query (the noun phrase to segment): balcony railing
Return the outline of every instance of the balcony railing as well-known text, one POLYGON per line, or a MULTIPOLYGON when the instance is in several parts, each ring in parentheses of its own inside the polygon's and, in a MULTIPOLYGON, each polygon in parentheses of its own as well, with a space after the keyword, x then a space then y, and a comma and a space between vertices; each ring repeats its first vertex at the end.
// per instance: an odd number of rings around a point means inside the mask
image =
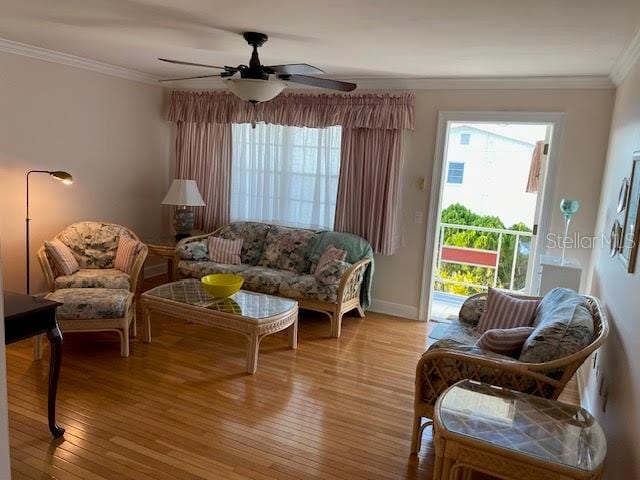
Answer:
POLYGON ((436 291, 450 291, 445 285, 458 286, 468 294, 486 290, 490 287, 498 287, 509 290, 522 290, 526 286, 516 284, 517 269, 519 261, 525 264, 525 273, 530 251, 532 232, 466 225, 441 223, 439 233, 437 268, 435 273, 436 291), (468 231, 480 232, 491 235, 497 246, 495 250, 449 245, 445 244, 447 230, 468 231), (441 274, 443 271, 442 267, 447 264, 481 268, 492 270, 491 280, 480 283, 456 280, 451 278, 443 278, 441 274), (512 253, 509 268, 510 274, 508 278, 499 278, 500 269, 504 254, 512 253), (524 238, 528 244, 530 248, 521 248, 525 246, 524 238), (508 251, 505 251, 505 243, 509 243, 508 251), (507 238, 513 238, 513 242, 506 242, 507 238))

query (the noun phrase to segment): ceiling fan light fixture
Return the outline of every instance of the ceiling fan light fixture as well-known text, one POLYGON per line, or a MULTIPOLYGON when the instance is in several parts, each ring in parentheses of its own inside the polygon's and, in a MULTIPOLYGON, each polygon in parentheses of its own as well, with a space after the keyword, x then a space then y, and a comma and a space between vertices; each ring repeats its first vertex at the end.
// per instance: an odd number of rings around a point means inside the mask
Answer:
POLYGON ((285 82, 278 80, 272 80, 232 78, 225 81, 231 92, 243 100, 253 103, 266 102, 278 96, 287 85, 285 82))

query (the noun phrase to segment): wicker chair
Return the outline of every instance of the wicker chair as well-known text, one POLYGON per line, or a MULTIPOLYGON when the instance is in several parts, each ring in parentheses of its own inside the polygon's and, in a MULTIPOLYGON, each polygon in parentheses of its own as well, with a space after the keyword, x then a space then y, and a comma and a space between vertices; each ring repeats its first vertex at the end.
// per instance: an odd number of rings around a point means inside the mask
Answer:
MULTIPOLYGON (((416 454, 420 449, 421 438, 424 428, 432 424, 435 403, 440 395, 449 387, 462 379, 470 379, 551 399, 557 399, 580 365, 598 348, 603 344, 608 335, 609 327, 606 315, 595 297, 583 295, 593 316, 594 324, 594 334, 592 342, 581 350, 569 356, 544 363, 527 363, 482 351, 472 352, 443 347, 427 350, 419 360, 416 369, 413 428, 412 441, 412 453, 416 454), (422 417, 430 419, 422 425, 422 417)), ((484 293, 470 297, 465 303, 487 297, 484 293)), ((478 313, 482 313, 484 302, 479 302, 478 313)), ((519 298, 541 298, 519 296, 519 298)), ((467 328, 475 326, 467 324, 467 328)))
MULTIPOLYGON (((54 297, 64 292, 72 292, 75 298, 87 303, 95 302, 96 295, 106 297, 119 294, 121 298, 126 298, 122 314, 114 318, 103 315, 97 318, 58 318, 58 323, 62 332, 90 332, 111 331, 119 334, 121 343, 121 357, 129 357, 129 336, 136 337, 136 318, 135 297, 141 272, 149 250, 143 243, 128 274, 114 269, 113 264, 119 235, 123 233, 134 239, 139 241, 138 236, 128 228, 115 224, 103 222, 80 222, 69 226, 56 236, 74 251, 74 255, 80 259, 81 270, 70 276, 64 276, 58 270, 55 263, 43 245, 38 252, 38 258, 48 285, 49 292, 48 296, 54 297)), ((39 336, 34 345, 34 359, 40 359, 42 355, 39 336)))

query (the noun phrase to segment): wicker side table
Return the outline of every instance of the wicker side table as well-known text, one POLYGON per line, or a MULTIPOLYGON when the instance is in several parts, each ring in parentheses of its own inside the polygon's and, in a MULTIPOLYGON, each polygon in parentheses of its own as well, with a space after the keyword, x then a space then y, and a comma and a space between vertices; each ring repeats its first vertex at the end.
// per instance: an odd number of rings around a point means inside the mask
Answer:
POLYGON ((434 425, 436 459, 434 480, 465 478, 472 471, 478 471, 501 478, 519 480, 589 480, 602 478, 603 464, 606 453, 606 440, 602 430, 591 414, 579 407, 467 380, 463 380, 450 388, 439 398, 435 408, 434 425))
MULTIPOLYGON (((148 246, 149 256, 156 256, 166 259, 167 263, 168 280, 171 282, 175 280, 176 252, 175 248, 178 242, 173 235, 160 236, 162 237, 146 238, 142 241, 148 246)), ((205 232, 201 231, 194 231, 191 235, 199 235, 205 232)))

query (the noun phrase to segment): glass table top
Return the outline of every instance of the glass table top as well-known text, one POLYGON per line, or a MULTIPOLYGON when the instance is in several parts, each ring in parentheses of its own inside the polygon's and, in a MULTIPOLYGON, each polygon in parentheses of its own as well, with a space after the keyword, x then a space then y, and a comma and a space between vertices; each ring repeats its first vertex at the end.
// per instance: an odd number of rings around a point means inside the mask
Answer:
POLYGON ((542 460, 589 472, 593 471, 603 462, 606 452, 606 440, 602 430, 591 414, 583 408, 470 381, 464 381, 451 388, 441 400, 438 413, 441 424, 446 431, 515 452, 537 457, 542 460))
POLYGON ((159 286, 145 292, 142 296, 150 296, 212 310, 254 319, 263 319, 288 312, 296 306, 296 301, 284 298, 241 290, 231 296, 224 299, 216 299, 209 295, 203 287, 199 279, 186 279, 159 286))

